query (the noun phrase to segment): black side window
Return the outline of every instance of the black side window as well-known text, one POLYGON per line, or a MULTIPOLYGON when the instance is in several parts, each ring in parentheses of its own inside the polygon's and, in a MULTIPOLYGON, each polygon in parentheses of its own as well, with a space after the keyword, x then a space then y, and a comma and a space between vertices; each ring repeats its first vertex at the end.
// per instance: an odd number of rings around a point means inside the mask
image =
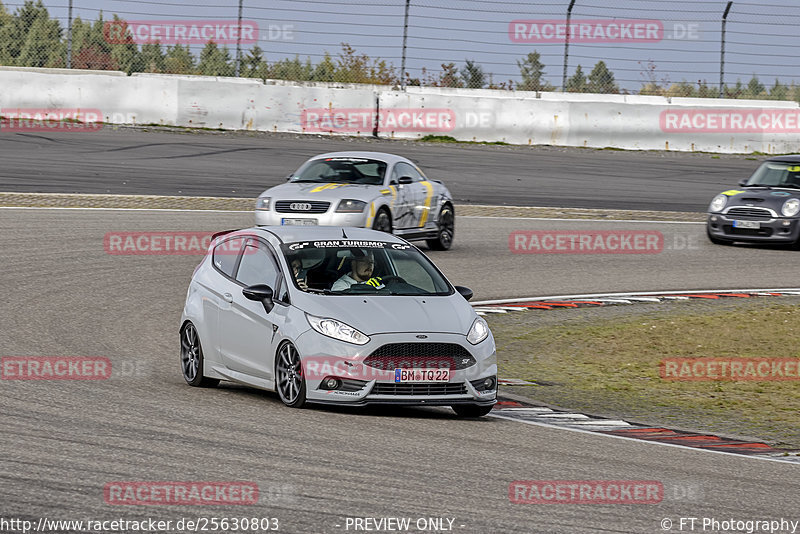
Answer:
POLYGON ((238 257, 246 238, 242 237, 235 237, 222 241, 214 248, 212 261, 215 267, 224 274, 232 278, 238 257))
POLYGON ((277 283, 279 279, 279 270, 272 254, 269 249, 267 244, 257 240, 250 240, 244 250, 236 276, 236 280, 247 286, 259 284, 265 284, 277 291, 277 283))
POLYGON ((407 176, 411 177, 414 182, 423 181, 425 178, 412 166, 403 162, 399 162, 395 167, 393 178, 398 179, 403 176, 407 176))

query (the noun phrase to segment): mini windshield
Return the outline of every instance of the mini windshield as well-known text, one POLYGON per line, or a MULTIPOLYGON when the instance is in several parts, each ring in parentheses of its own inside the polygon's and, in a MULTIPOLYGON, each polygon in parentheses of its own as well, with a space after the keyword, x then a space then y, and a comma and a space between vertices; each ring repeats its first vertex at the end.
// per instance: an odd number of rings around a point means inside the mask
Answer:
POLYGON ((387 164, 382 161, 365 158, 334 157, 312 160, 304 164, 292 177, 291 182, 353 183, 357 184, 382 185, 387 164))
POLYGON ((412 245, 374 241, 336 240, 291 243, 282 245, 282 251, 292 271, 296 287, 307 292, 337 295, 413 295, 417 296, 450 295, 455 291, 428 258, 412 245))
POLYGON ((796 163, 782 162, 768 162, 762 164, 748 180, 744 186, 764 186, 777 187, 800 188, 800 164, 796 163))

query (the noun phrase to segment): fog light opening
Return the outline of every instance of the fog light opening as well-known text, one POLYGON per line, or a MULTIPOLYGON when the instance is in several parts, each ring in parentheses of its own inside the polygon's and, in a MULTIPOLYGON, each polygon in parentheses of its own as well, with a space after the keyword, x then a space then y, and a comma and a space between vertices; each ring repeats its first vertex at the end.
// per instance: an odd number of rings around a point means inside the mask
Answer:
POLYGON ((493 377, 487 377, 484 381, 484 388, 487 390, 491 390, 495 389, 495 378, 493 377))
POLYGON ((781 222, 784 227, 787 227, 791 225, 791 221, 787 220, 785 220, 781 222))
POLYGON ((322 389, 331 390, 338 390, 341 386, 341 381, 334 377, 327 377, 323 380, 321 385, 322 389))

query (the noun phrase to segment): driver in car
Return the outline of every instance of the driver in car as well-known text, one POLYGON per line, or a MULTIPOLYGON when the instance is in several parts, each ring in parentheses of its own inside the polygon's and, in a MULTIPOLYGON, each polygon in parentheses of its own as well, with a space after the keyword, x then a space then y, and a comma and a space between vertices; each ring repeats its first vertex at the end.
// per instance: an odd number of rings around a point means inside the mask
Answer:
POLYGON ((353 284, 367 284, 379 289, 385 287, 380 277, 372 277, 375 264, 374 256, 371 251, 364 251, 360 249, 354 249, 351 261, 351 271, 341 276, 332 286, 331 291, 341 291, 349 289, 353 284))

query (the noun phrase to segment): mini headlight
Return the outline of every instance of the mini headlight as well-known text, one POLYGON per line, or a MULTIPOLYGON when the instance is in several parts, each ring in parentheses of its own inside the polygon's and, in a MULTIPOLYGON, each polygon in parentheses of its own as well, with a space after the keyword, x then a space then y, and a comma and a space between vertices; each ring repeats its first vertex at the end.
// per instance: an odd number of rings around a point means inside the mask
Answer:
POLYGON ((474 322, 467 336, 467 341, 474 345, 481 342, 487 338, 489 334, 489 329, 488 325, 484 319, 479 316, 474 322))
POLYGON ((257 199, 256 206, 255 210, 269 210, 270 208, 270 197, 260 197, 257 199))
POLYGON ((352 327, 340 321, 329 318, 322 318, 306 314, 307 320, 313 329, 323 335, 343 341, 359 345, 364 345, 370 341, 369 337, 352 327))
POLYGON ((782 214, 787 217, 792 217, 798 214, 800 210, 800 199, 795 198, 791 198, 784 203, 781 210, 782 214))
POLYGON ((718 212, 722 210, 725 206, 727 202, 727 197, 721 194, 716 196, 715 196, 710 205, 709 210, 713 212, 718 212))
POLYGON ((367 203, 363 201, 352 199, 344 199, 340 201, 340 202, 336 210, 334 210, 338 213, 359 213, 363 212, 364 208, 366 207, 367 203))

